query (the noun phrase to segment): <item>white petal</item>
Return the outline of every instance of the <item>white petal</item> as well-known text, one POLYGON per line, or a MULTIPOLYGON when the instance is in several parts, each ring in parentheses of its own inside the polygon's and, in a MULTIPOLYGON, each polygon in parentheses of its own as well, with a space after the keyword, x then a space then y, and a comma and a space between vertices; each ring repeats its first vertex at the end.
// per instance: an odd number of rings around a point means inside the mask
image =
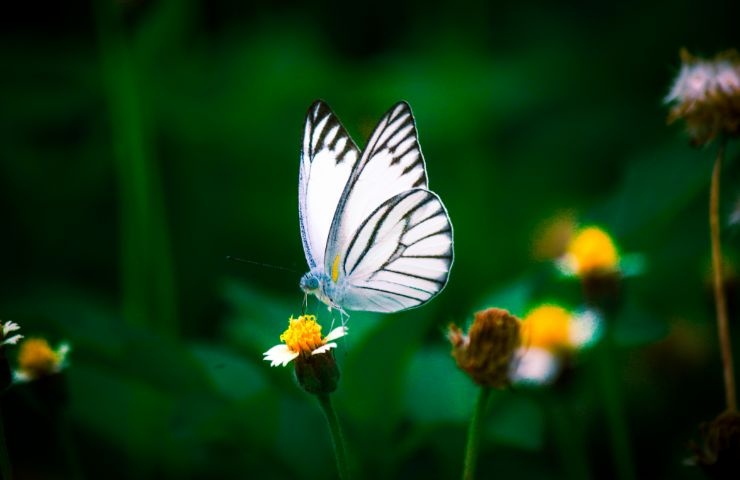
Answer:
POLYGON ((20 327, 17 323, 10 321, 3 323, 3 336, 7 336, 7 334, 13 331, 19 330, 21 328, 20 327))
POLYGON ((274 352, 279 352, 283 351, 288 348, 287 345, 283 344, 278 344, 271 348, 267 351, 262 354, 265 356, 270 355, 274 352))
POLYGON ((16 383, 20 383, 27 382, 31 380, 31 377, 27 374, 19 370, 15 370, 13 373, 13 381, 16 383))
POLYGON ((324 340, 328 342, 335 340, 344 336, 348 333, 347 328, 346 326, 341 326, 334 329, 326 336, 324 340))
POLYGON ((600 339, 603 329, 603 321, 601 317, 596 311, 590 310, 586 310, 574 316, 570 328, 570 340, 573 345, 578 348, 583 348, 592 345, 600 339))
POLYGON ((337 347, 337 343, 331 342, 317 348, 310 353, 313 355, 320 354, 328 352, 330 349, 335 348, 337 347))
POLYGON ((19 340, 23 338, 23 335, 18 334, 6 339, 2 342, 2 345, 6 345, 10 344, 15 345, 19 340))
POLYGON ((512 370, 511 374, 512 380, 516 383, 534 384, 539 385, 551 383, 555 378, 560 368, 560 364, 556 357, 549 352, 543 349, 535 347, 529 348, 520 348, 512 365, 512 370))
POLYGON ((289 349, 287 345, 282 344, 271 348, 271 349, 264 353, 264 360, 271 362, 271 366, 275 366, 280 365, 284 366, 294 359, 299 356, 299 352, 294 352, 289 349))

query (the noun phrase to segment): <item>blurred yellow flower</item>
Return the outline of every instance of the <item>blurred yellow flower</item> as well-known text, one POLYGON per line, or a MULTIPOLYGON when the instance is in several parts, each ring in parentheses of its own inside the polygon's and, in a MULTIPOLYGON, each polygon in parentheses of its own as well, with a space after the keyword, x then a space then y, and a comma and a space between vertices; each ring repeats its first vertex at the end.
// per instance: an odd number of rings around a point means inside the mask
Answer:
POLYGON ((271 362, 271 366, 286 365, 301 355, 307 356, 325 353, 338 345, 333 341, 347 334, 347 328, 343 326, 335 328, 325 337, 321 336, 321 325, 317 324, 315 315, 302 315, 295 319, 291 316, 289 320, 289 328, 279 337, 283 344, 276 345, 263 354, 265 360, 271 362))
POLYGON ((15 373, 15 378, 20 381, 29 381, 57 373, 63 369, 65 365, 66 357, 69 351, 69 344, 63 343, 55 350, 51 348, 47 340, 40 338, 30 338, 21 342, 18 357, 18 369, 15 373))
POLYGON ((580 229, 572 239, 560 263, 564 271, 569 274, 583 277, 594 274, 611 273, 618 271, 620 258, 616 247, 611 237, 603 230, 597 227, 592 226, 580 229))
POLYGON ((552 305, 542 305, 531 311, 524 319, 522 325, 522 330, 523 342, 525 346, 541 348, 548 350, 552 350, 567 349, 573 346, 570 335, 572 319, 572 314, 560 306, 552 305))
POLYGON ((512 374, 513 382, 543 384, 552 382, 560 371, 563 361, 569 354, 598 340, 601 332, 601 319, 591 310, 575 313, 557 305, 545 304, 532 309, 522 321, 522 346, 517 353, 512 374))

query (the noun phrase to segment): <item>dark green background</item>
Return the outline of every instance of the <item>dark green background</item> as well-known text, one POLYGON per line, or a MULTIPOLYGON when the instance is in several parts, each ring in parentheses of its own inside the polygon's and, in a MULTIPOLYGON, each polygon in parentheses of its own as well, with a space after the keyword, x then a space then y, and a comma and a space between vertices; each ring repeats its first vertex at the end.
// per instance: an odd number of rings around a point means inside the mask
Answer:
MULTIPOLYGON (((61 381, 12 388, 3 399, 7 441, 18 478, 335 478, 329 435, 315 400, 293 385, 290 369, 271 368, 260 358, 300 310, 302 295, 296 284, 305 267, 297 220, 298 161, 305 111, 316 97, 328 102, 361 147, 382 113, 401 98, 412 105, 432 187, 444 200, 455 228, 455 263, 448 288, 424 308, 389 316, 354 314, 338 354, 343 376, 335 400, 358 478, 457 478, 461 470, 465 434, 476 391, 450 359, 443 329, 451 321, 466 323, 478 308, 503 305, 519 316, 544 299, 579 307, 580 287, 557 278, 550 265, 535 262, 529 252, 538 224, 560 210, 574 209, 582 222, 599 224, 612 233, 623 251, 645 255, 646 271, 623 285, 622 309, 609 322, 617 347, 611 360, 639 478, 701 478, 698 470, 681 465, 699 423, 720 413, 724 401, 709 282, 708 181, 716 146, 691 149, 679 126, 666 127, 663 99, 679 66, 679 47, 707 55, 738 45, 738 2, 520 2, 436 5, 431 3, 261 2, 216 1, 19 2, 0 16, 0 319, 20 322, 23 334, 71 342, 70 364, 61 381), (226 262, 227 254, 290 268, 296 273, 226 262)), ((567 478, 568 464, 582 464, 594 478, 616 478, 600 387, 602 372, 587 352, 566 386, 542 391, 518 390, 496 394, 488 412, 479 467, 480 478, 567 478)), ((737 146, 731 146, 723 184, 724 220, 740 194, 737 146)), ((737 260, 740 230, 729 225, 722 231, 728 256, 737 260)), ((732 329, 738 338, 738 291, 730 290, 732 329)), ((330 321, 324 309, 312 303, 321 320, 330 321)))

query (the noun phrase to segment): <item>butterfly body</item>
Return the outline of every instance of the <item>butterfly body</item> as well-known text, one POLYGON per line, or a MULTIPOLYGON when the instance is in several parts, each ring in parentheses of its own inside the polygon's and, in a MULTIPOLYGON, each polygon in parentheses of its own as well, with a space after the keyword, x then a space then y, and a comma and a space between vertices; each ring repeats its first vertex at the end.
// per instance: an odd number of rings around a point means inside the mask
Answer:
POLYGON ((425 303, 445 287, 453 260, 452 227, 446 209, 437 195, 428 189, 425 165, 418 142, 414 120, 408 104, 401 102, 391 108, 375 129, 364 152, 360 152, 328 106, 319 100, 310 107, 306 121, 299 179, 299 212, 302 242, 310 270, 301 279, 300 285, 305 294, 313 294, 332 309, 392 312, 415 307, 425 303))

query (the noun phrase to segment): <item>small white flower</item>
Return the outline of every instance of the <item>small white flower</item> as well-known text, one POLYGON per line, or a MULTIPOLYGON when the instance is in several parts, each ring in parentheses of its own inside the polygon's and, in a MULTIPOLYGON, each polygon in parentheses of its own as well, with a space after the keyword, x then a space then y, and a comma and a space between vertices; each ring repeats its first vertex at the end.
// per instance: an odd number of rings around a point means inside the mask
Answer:
POLYGON ((347 335, 347 327, 341 326, 334 329, 325 337, 321 337, 321 327, 316 321, 315 315, 303 315, 296 319, 290 318, 288 329, 280 336, 280 340, 284 342, 271 348, 263 354, 265 361, 269 361, 272 366, 285 366, 302 354, 316 355, 325 353, 338 345, 333 341, 347 335))

